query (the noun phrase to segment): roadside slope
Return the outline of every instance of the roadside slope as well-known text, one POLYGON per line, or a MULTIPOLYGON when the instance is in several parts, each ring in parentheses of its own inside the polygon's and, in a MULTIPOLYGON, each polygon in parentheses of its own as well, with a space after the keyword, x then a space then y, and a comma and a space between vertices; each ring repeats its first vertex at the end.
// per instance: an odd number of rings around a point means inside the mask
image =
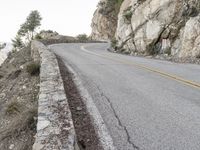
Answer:
POLYGON ((37 101, 39 89, 39 75, 32 76, 28 73, 26 69, 27 65, 34 63, 31 57, 30 47, 26 47, 19 51, 20 52, 11 53, 5 61, 0 68, 0 150, 8 150, 12 149, 19 150, 31 150, 34 142, 34 137, 36 133, 37 111, 38 104, 37 101))

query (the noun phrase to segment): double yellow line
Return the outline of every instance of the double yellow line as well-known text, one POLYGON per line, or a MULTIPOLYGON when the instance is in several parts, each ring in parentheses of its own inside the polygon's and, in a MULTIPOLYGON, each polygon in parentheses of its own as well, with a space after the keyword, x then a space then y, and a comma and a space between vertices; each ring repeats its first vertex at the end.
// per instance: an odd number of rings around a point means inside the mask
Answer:
POLYGON ((133 66, 140 68, 144 70, 148 70, 148 71, 156 73, 164 77, 174 80, 183 84, 200 90, 200 83, 197 83, 193 81, 182 78, 178 76, 167 73, 157 69, 146 66, 141 64, 125 61, 119 60, 106 55, 97 54, 88 50, 83 46, 81 46, 81 50, 82 50, 87 53, 98 56, 104 58, 120 63, 133 66))

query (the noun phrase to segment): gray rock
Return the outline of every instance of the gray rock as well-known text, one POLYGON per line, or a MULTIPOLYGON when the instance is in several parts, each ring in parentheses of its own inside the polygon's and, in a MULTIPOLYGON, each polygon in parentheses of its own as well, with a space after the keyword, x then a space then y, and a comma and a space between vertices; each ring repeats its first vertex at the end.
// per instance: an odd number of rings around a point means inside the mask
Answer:
POLYGON ((15 145, 13 144, 12 143, 9 147, 10 150, 14 149, 15 145))
POLYGON ((77 111, 81 111, 83 109, 81 107, 77 107, 76 109, 77 111))
POLYGON ((6 97, 6 94, 5 93, 1 93, 0 95, 0 99, 2 99, 6 97))

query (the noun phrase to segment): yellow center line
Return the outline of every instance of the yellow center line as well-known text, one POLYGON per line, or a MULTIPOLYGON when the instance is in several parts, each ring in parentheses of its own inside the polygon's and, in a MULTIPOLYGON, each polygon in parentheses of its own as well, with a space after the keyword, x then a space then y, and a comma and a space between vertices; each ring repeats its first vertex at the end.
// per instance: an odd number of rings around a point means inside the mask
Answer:
POLYGON ((83 46, 81 46, 81 49, 86 52, 90 54, 98 56, 104 58, 120 63, 133 66, 140 68, 144 70, 148 70, 148 71, 156 73, 164 77, 166 77, 170 79, 172 79, 176 81, 184 84, 194 88, 200 89, 200 83, 199 83, 189 80, 183 78, 172 74, 167 73, 157 69, 140 64, 126 61, 119 60, 111 57, 107 55, 105 55, 97 54, 88 50, 83 46))

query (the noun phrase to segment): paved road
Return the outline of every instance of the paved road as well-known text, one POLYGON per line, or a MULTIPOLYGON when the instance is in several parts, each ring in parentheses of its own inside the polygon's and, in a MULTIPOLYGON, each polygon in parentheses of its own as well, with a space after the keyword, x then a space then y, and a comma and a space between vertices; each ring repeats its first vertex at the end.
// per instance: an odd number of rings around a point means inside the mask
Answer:
POLYGON ((78 74, 83 82, 83 83, 93 98, 103 118, 114 141, 115 146, 120 150, 132 150, 136 149, 145 150, 200 150, 200 65, 184 64, 178 64, 170 62, 136 57, 128 56, 112 53, 106 51, 107 44, 59 44, 52 46, 56 54, 60 55, 66 64, 71 66, 78 74))

